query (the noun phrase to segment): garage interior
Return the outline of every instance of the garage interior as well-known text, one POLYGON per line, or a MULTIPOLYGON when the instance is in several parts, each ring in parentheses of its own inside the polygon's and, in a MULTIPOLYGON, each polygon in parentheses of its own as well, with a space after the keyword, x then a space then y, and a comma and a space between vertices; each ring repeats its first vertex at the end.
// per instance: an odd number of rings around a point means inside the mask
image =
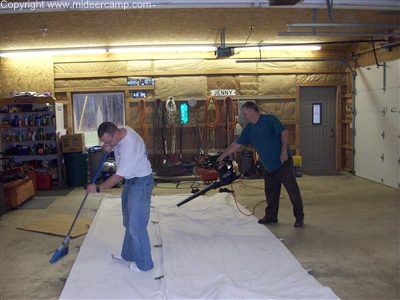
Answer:
MULTIPOLYGON (((289 131, 289 144, 294 155, 302 157, 302 176, 298 178, 306 213, 305 227, 300 230, 293 228, 288 198, 282 199, 278 226, 266 226, 278 237, 300 262, 322 285, 330 287, 338 297, 345 299, 399 299, 399 252, 400 123, 399 119, 400 21, 398 1, 337 1, 328 0, 280 1, 170 1, 124 2, 129 8, 118 7, 99 1, 76 1, 74 9, 66 8, 58 1, 25 2, 21 1, 2 1, 0 15, 0 80, 2 104, 9 103, 15 94, 27 92, 49 93, 62 112, 57 117, 57 130, 67 135, 84 133, 87 147, 98 145, 91 139, 99 121, 88 117, 90 100, 105 94, 124 99, 121 106, 123 123, 130 126, 144 137, 155 173, 159 170, 164 152, 175 154, 182 162, 193 163, 193 158, 220 152, 237 137, 236 125, 245 126, 238 115, 240 103, 254 100, 264 112, 277 115, 289 131), (327 124, 329 150, 311 140, 302 121, 304 96, 309 88, 314 95, 323 87, 333 91, 329 102, 333 123, 327 124), (180 124, 182 114, 179 110, 173 122, 168 122, 166 112, 163 126, 156 122, 158 99, 165 106, 172 99, 178 108, 187 103, 187 122, 180 124), (313 163, 314 157, 321 157, 328 154, 329 164, 313 163), (209 99, 214 100, 218 113, 210 109, 209 99), (298 45, 312 50, 293 50, 298 45), (60 50, 73 50, 70 55, 60 50)), ((60 237, 20 230, 16 227, 62 212, 74 215, 85 194, 84 187, 68 185, 63 164, 66 154, 57 151, 58 168, 52 175, 51 187, 36 194, 36 199, 41 193, 56 199, 45 209, 9 209, 1 218, 1 299, 54 299, 59 297, 78 252, 75 248, 57 265, 48 265, 48 258, 60 241, 60 237), (58 190, 71 190, 67 196, 59 196, 58 190)), ((263 200, 262 179, 249 175, 233 184, 237 201, 250 210, 263 200), (244 189, 244 183, 259 187, 244 189)), ((154 195, 190 193, 189 181, 197 180, 200 189, 207 187, 193 167, 177 186, 175 176, 159 176, 174 181, 156 183, 154 195)), ((105 193, 90 196, 81 215, 93 218, 105 193)), ((246 148, 233 155, 241 171, 244 167, 244 158, 250 149, 246 148)), ((254 216, 262 217, 264 203, 255 209, 254 216)), ((73 240, 74 247, 84 242, 84 235, 73 240)), ((3 130, 1 152, 7 151, 3 130)), ((119 195, 121 188, 114 188, 106 192, 119 195)), ((83 177, 85 182, 91 179, 89 169, 83 177)))

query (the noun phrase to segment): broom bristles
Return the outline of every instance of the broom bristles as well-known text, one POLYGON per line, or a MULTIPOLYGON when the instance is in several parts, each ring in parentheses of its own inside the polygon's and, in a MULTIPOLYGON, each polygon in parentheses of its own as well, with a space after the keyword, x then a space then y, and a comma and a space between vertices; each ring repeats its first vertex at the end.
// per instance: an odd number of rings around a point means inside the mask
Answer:
POLYGON ((56 262, 64 256, 66 256, 68 253, 68 246, 62 249, 61 250, 57 249, 54 254, 50 261, 51 265, 52 264, 56 262))

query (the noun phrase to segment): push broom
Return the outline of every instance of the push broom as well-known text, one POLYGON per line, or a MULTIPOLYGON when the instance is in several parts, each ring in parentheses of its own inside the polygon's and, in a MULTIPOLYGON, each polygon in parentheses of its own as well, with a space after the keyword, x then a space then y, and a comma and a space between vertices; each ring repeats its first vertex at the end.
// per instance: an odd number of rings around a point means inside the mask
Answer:
MULTIPOLYGON (((66 236, 63 241, 57 249, 54 254, 50 261, 51 265, 52 264, 56 262, 61 258, 68 254, 69 241, 71 233, 82 209, 88 196, 88 192, 87 192, 78 211, 72 224, 66 236)), ((105 153, 93 178, 91 182, 91 184, 95 184, 97 178, 108 155, 108 152, 105 152, 105 153)))

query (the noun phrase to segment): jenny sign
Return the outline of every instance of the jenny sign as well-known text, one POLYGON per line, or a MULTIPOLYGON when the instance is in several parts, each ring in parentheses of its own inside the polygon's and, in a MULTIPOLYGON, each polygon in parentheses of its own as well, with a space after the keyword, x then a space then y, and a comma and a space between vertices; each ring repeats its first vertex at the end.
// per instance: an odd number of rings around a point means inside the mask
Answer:
POLYGON ((232 89, 226 89, 222 90, 210 90, 210 94, 213 96, 235 96, 236 94, 236 90, 232 89))

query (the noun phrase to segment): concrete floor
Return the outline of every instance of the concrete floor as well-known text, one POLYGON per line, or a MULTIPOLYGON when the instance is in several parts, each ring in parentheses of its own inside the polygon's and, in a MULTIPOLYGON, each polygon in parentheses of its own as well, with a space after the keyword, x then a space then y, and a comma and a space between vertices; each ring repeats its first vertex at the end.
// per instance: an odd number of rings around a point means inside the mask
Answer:
MULTIPOLYGON (((283 189, 278 224, 267 226, 278 238, 284 238, 283 242, 305 269, 312 269, 311 273, 322 285, 329 286, 341 299, 399 299, 399 252, 399 190, 387 187, 343 172, 341 176, 304 176, 297 179, 302 193, 305 210, 305 226, 301 228, 293 228, 292 207, 285 191, 283 189)), ((1 248, 1 286, 0 299, 57 299, 61 293, 65 281, 86 235, 71 240, 69 254, 53 265, 48 262, 62 241, 61 237, 19 230, 16 227, 59 213, 66 213, 75 215, 85 195, 85 190, 81 187, 77 187, 67 196, 58 197, 47 209, 15 210, 9 212, 0 218, 1 248)), ((237 201, 252 211, 255 206, 262 201, 255 209, 255 217, 263 217, 265 205, 262 180, 254 179, 241 181, 237 180, 233 185, 237 201)), ((106 194, 120 194, 123 188, 115 188, 100 194, 90 194, 81 215, 94 217, 102 199, 106 194)), ((178 186, 173 183, 158 183, 154 189, 154 194, 185 194, 191 191, 191 182, 184 182, 178 186)), ((218 190, 211 190, 207 195, 213 195, 218 190)), ((199 190, 207 186, 200 183, 199 190)))

